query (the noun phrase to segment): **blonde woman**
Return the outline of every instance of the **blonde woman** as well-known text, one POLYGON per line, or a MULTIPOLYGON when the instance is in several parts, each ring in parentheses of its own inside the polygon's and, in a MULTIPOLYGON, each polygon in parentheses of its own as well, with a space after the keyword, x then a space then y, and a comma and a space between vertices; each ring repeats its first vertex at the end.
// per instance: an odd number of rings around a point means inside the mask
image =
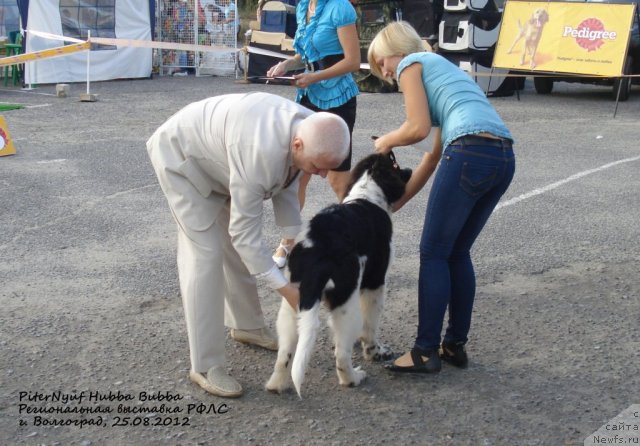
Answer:
POLYGON ((441 370, 441 359, 462 369, 469 364, 465 348, 470 328, 475 289, 475 275, 470 254, 471 247, 513 178, 515 165, 511 134, 480 88, 468 75, 439 55, 423 51, 423 43, 414 29, 407 22, 394 22, 380 31, 369 46, 368 59, 372 72, 381 79, 398 81, 404 98, 406 119, 400 127, 378 138, 375 142, 376 152, 387 153, 395 147, 412 145, 424 139, 433 131, 434 143, 432 151, 425 154, 408 183, 405 194, 394 206, 396 211, 421 190, 431 175, 436 172, 429 196, 420 245, 420 263, 418 293, 419 319, 417 336, 413 348, 386 367, 393 372, 435 373, 441 370), (448 324, 442 340, 441 333, 447 307, 449 311, 448 324))

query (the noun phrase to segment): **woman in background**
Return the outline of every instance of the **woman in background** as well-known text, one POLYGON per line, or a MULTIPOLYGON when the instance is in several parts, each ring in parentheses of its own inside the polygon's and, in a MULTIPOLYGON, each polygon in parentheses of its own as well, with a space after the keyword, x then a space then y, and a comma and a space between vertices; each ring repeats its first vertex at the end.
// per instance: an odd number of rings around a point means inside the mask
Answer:
MULTIPOLYGON (((294 57, 282 61, 270 69, 266 75, 272 77, 281 76, 290 71, 306 68, 304 73, 295 75, 295 84, 298 89, 296 100, 302 105, 315 111, 327 111, 341 116, 347 124, 352 135, 356 117, 356 96, 360 93, 351 73, 358 70, 360 66, 360 49, 356 26, 356 11, 348 0, 301 0, 296 9, 297 29, 293 45, 296 53, 294 57)), ((344 198, 348 182, 352 156, 351 149, 349 155, 342 165, 328 173, 327 178, 339 201, 344 198)), ((294 239, 282 239, 272 259, 282 268, 294 243, 294 239)), ((306 187, 311 176, 305 175, 300 179, 299 196, 300 207, 304 207, 306 187)))

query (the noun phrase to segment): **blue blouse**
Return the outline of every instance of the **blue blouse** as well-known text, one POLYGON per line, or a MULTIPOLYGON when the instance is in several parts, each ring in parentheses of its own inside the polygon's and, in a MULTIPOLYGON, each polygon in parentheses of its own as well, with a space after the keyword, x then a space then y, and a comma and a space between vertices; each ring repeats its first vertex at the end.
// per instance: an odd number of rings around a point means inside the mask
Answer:
MULTIPOLYGON (((301 55, 303 61, 314 62, 330 55, 343 54, 337 31, 339 27, 355 24, 357 17, 355 10, 348 0, 318 0, 315 13, 307 24, 306 17, 307 11, 310 0, 301 0, 296 9, 297 29, 293 44, 295 52, 301 55)), ((340 106, 344 104, 360 92, 350 72, 340 76, 318 82, 304 89, 298 89, 296 101, 300 102, 305 93, 312 104, 324 110, 340 106)))
POLYGON ((440 55, 429 52, 411 53, 398 63, 396 79, 400 78, 401 73, 406 67, 419 62, 422 66, 422 79, 427 97, 432 126, 441 128, 441 136, 443 149, 453 141, 462 136, 484 132, 513 141, 513 137, 481 89, 469 75, 440 55))

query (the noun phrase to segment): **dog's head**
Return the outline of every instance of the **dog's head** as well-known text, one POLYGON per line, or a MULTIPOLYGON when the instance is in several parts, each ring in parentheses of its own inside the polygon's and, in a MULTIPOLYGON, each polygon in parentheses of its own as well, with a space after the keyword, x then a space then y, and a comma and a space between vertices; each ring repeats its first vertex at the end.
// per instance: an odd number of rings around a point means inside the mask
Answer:
POLYGON ((537 8, 533 13, 531 21, 536 27, 540 28, 542 27, 548 22, 549 18, 548 13, 545 9, 541 8, 537 8))
POLYGON ((406 168, 402 170, 398 164, 392 151, 388 154, 372 154, 359 161, 351 173, 351 179, 348 190, 351 191, 355 184, 359 183, 366 175, 368 179, 372 179, 382 192, 388 205, 389 205, 401 198, 404 193, 406 184, 409 180, 413 170, 406 168))

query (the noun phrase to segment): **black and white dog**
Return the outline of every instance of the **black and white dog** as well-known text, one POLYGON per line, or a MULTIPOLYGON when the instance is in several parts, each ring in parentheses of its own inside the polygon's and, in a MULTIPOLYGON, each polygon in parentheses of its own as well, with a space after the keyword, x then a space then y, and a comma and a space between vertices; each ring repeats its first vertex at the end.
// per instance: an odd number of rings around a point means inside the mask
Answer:
POLYGON ((364 357, 369 360, 390 359, 391 352, 377 342, 377 330, 384 302, 386 273, 390 262, 392 236, 391 205, 403 195, 412 170, 399 168, 394 156, 373 154, 360 161, 352 172, 349 193, 341 204, 329 206, 311 219, 304 239, 293 248, 289 260, 291 282, 300 284, 300 309, 298 316, 284 299, 277 318, 279 349, 274 371, 266 385, 267 391, 280 392, 290 387, 290 374, 299 395, 320 324, 319 315, 320 304, 323 300, 330 311, 329 325, 333 330, 337 373, 340 385, 357 387, 366 376, 365 371, 352 366, 352 351, 355 341, 360 337, 364 357))

